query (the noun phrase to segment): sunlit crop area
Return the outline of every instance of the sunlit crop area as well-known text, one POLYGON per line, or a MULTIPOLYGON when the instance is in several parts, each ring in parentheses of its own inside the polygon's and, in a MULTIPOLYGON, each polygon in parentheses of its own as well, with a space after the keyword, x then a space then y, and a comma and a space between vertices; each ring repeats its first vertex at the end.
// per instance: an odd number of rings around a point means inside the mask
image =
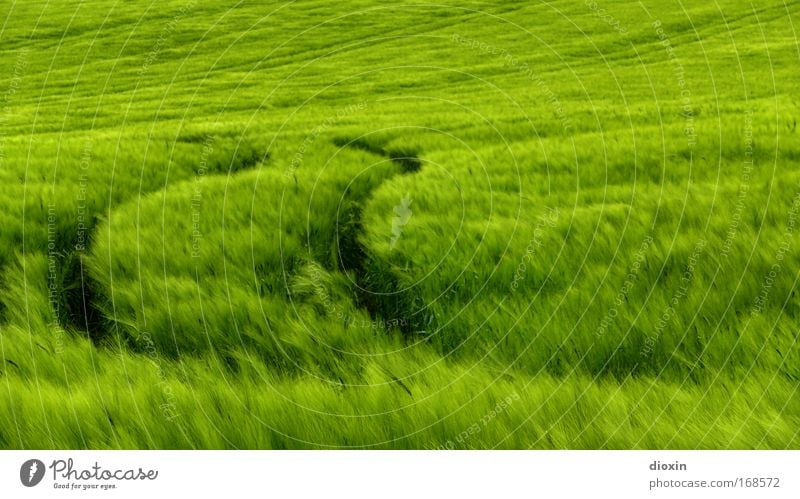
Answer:
POLYGON ((396 448, 409 449, 566 448, 800 448, 800 301, 800 137, 797 130, 800 53, 795 25, 800 6, 782 2, 502 2, 471 4, 348 2, 101 2, 6 2, 0 12, 0 448, 396 448))

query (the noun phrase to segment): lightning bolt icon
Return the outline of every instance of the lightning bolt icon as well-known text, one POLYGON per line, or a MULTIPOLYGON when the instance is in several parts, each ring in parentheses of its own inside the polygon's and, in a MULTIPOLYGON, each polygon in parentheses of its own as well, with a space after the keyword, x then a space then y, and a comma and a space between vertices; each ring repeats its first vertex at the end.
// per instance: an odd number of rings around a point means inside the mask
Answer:
POLYGON ((29 478, 28 482, 31 483, 33 479, 33 478, 38 470, 38 464, 34 461, 31 465, 29 472, 29 478))

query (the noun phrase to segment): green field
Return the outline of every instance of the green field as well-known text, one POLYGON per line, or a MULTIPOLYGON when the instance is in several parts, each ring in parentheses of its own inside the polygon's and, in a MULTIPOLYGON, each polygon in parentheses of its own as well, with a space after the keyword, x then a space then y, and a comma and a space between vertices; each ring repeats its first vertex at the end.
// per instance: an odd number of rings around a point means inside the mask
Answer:
POLYGON ((53 2, 8 0, 0 12, 0 448, 259 448, 543 449, 650 448, 800 448, 800 179, 798 3, 725 1, 709 3, 596 1, 463 3, 297 2, 53 2))

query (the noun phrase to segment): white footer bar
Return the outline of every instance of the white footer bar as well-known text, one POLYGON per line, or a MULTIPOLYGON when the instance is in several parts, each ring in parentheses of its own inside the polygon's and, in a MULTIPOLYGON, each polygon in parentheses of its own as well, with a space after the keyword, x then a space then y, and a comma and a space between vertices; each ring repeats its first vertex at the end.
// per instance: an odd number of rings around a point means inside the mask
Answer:
POLYGON ((197 451, 1 451, 0 456, 0 497, 19 498, 58 497, 100 497, 104 498, 177 497, 189 493, 204 497, 294 497, 399 498, 403 499, 493 497, 527 498, 544 497, 659 497, 717 497, 800 498, 800 451, 197 451))

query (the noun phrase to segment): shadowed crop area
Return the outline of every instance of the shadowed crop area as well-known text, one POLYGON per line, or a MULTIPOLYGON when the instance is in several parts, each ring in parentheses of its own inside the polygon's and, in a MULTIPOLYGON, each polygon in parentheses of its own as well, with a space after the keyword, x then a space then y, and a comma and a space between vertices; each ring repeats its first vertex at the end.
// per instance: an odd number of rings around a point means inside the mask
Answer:
POLYGON ((691 3, 648 1, 443 3, 187 1, 4 2, 0 17, 0 449, 267 449, 374 448, 407 449, 800 449, 800 178, 798 4, 779 1, 691 3))

